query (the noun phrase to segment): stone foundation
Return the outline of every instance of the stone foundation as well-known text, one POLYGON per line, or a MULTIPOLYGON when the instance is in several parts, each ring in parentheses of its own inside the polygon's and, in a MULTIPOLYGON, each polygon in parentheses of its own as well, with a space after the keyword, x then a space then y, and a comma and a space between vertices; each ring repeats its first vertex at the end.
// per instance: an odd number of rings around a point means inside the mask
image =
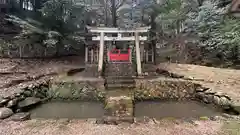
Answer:
POLYGON ((81 76, 92 77, 97 77, 101 75, 98 71, 98 64, 85 64, 85 68, 83 72, 81 72, 81 76))

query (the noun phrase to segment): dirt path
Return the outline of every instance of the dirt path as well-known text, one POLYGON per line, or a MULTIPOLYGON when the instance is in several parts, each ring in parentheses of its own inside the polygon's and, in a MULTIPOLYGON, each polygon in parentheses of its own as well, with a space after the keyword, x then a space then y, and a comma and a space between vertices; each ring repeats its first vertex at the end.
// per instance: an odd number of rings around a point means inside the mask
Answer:
POLYGON ((189 123, 183 122, 185 123, 178 122, 166 121, 162 121, 157 124, 150 122, 145 124, 143 123, 138 123, 130 125, 120 125, 116 126, 112 125, 98 125, 83 121, 77 120, 72 121, 68 122, 64 120, 30 120, 32 121, 22 122, 23 123, 7 122, 7 121, 0 123, 0 134, 3 135, 218 135, 221 133, 220 130, 222 123, 214 121, 196 121, 194 125, 189 123))

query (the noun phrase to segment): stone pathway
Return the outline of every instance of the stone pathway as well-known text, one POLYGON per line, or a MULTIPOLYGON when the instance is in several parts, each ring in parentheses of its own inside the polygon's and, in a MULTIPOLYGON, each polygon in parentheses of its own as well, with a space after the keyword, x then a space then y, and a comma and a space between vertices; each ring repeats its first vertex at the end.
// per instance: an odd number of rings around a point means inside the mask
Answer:
POLYGON ((135 88, 135 81, 133 78, 134 74, 135 76, 135 71, 131 63, 123 63, 119 64, 113 63, 108 63, 106 67, 105 74, 105 87, 107 91, 107 95, 105 101, 105 108, 107 113, 105 115, 104 119, 104 123, 111 124, 117 124, 123 122, 127 122, 132 123, 134 122, 133 109, 133 105, 134 97, 132 91, 131 93, 131 89, 135 88))
POLYGON ((106 90, 110 91, 111 90, 120 89, 124 90, 122 89, 131 89, 135 88, 135 81, 133 77, 106 77, 105 80, 105 86, 106 90))
POLYGON ((115 77, 114 78, 110 78, 106 79, 106 86, 107 93, 105 101, 105 108, 107 113, 106 114, 104 118, 104 123, 111 124, 117 124, 121 122, 128 122, 132 123, 134 122, 133 115, 133 104, 134 98, 133 93, 130 89, 135 87, 135 83, 134 79, 127 79, 115 77))
POLYGON ((107 94, 107 96, 105 102, 105 108, 107 113, 105 115, 104 122, 108 124, 118 124, 121 122, 127 122, 132 123, 134 122, 133 115, 133 95, 128 91, 119 90, 115 90, 113 91, 109 91, 107 94))

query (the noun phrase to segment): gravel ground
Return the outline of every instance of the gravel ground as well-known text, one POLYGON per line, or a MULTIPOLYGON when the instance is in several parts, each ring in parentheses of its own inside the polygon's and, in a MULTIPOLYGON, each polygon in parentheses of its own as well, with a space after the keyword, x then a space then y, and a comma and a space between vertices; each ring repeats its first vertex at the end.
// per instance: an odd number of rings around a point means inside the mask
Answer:
POLYGON ((222 135, 220 130, 223 123, 216 121, 196 121, 192 124, 185 122, 161 121, 156 124, 150 122, 148 123, 137 123, 130 125, 126 124, 118 125, 119 126, 113 125, 100 125, 92 124, 92 122, 80 120, 69 121, 63 120, 32 120, 24 122, 12 122, 7 120, 0 122, 0 134, 3 135, 218 135, 222 135))

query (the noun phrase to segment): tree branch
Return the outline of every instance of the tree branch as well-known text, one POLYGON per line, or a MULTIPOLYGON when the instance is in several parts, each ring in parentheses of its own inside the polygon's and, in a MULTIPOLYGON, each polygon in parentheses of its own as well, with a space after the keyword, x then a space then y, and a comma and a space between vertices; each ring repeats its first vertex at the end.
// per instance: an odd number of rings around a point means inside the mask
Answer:
POLYGON ((127 1, 125 0, 117 0, 118 2, 116 5, 116 9, 118 9, 127 1), (121 2, 120 3, 120 1, 121 1, 121 2))

